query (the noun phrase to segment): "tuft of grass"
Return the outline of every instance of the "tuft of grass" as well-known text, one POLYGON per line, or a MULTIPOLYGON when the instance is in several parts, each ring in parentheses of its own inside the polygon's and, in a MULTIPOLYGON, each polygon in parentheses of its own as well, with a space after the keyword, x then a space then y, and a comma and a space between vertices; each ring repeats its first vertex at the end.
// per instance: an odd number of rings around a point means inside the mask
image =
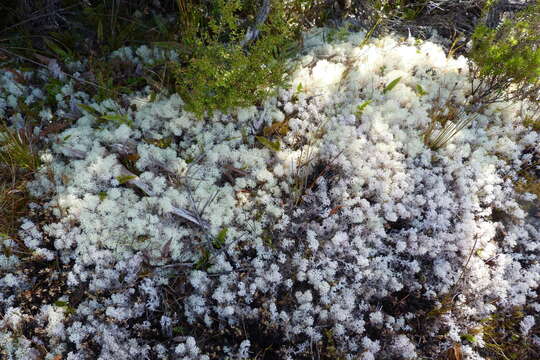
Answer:
MULTIPOLYGON (((494 29, 482 24, 477 25, 472 36, 473 45, 469 55, 471 59, 471 95, 469 99, 469 105, 464 108, 458 107, 447 100, 443 106, 434 106, 430 114, 432 121, 424 133, 424 143, 433 150, 438 150, 447 144, 459 131, 468 126, 485 106, 492 103, 515 100, 528 100, 534 103, 538 103, 540 91, 540 2, 515 15, 514 19, 505 20, 500 26, 494 29), (471 116, 466 113, 474 112, 471 116)), ((531 121, 528 125, 535 126, 535 122, 531 121)))
MULTIPOLYGON (((47 66, 50 61, 56 61, 62 69, 68 61, 88 61, 88 70, 83 79, 66 75, 76 81, 76 88, 90 94, 97 103, 111 97, 117 101, 121 94, 139 90, 149 85, 161 92, 164 87, 170 92, 175 89, 164 64, 156 64, 140 68, 130 63, 108 58, 109 53, 121 47, 178 40, 180 34, 178 25, 173 16, 175 7, 174 2, 153 2, 146 0, 98 0, 94 1, 62 0, 38 0, 26 1, 8 0, 0 4, 0 12, 8 14, 0 20, 0 65, 18 68, 24 66, 30 69, 47 66)), ((54 97, 63 83, 57 80, 53 80, 46 85, 48 105, 55 107, 54 97)))
MULTIPOLYGON (((478 116, 479 112, 483 109, 482 105, 462 107, 454 103, 451 96, 440 106, 440 95, 433 100, 434 106, 430 109, 429 114, 431 121, 423 135, 424 144, 434 151, 438 150, 445 146, 460 131, 469 125, 478 116), (473 111, 474 109, 474 113, 468 114, 473 111)), ((451 92, 455 91, 455 85, 451 92)))
POLYGON ((17 131, 9 128, 5 125, 0 125, 0 163, 8 166, 12 168, 32 172, 37 170, 40 165, 40 161, 37 153, 36 142, 29 129, 21 129, 17 131))
POLYGON ((486 318, 481 321, 482 325, 469 331, 472 336, 482 333, 485 344, 484 355, 494 359, 508 360, 537 359, 540 354, 537 347, 532 344, 532 336, 540 334, 538 324, 532 329, 528 335, 523 336, 520 329, 520 323, 525 315, 522 308, 516 307, 505 311, 500 311, 486 318))
MULTIPOLYGON (((540 199, 540 180, 539 176, 535 174, 532 170, 533 166, 527 169, 523 169, 520 173, 520 177, 516 184, 516 191, 523 193, 530 193, 536 195, 537 199, 540 199)), ((540 166, 540 160, 533 165, 540 166)))
POLYGON ((27 206, 31 199, 26 189, 27 182, 31 180, 33 173, 40 167, 40 161, 34 139, 27 129, 22 129, 18 131, 9 128, 5 125, 0 125, 0 237, 16 239, 16 235, 20 219, 25 215, 28 209, 27 206))
MULTIPOLYGON (((537 196, 537 203, 540 198, 540 157, 535 154, 534 148, 530 148, 525 151, 533 156, 528 164, 521 167, 517 173, 519 177, 515 185, 516 191, 523 193, 531 193, 537 196)), ((523 125, 531 130, 531 131, 540 132, 540 103, 533 108, 532 115, 525 115, 523 119, 523 125)), ((535 208, 534 203, 523 204, 525 209, 530 210, 535 208)))
POLYGON ((538 112, 538 116, 532 117, 534 116, 526 116, 523 122, 523 125, 527 127, 531 127, 533 131, 535 131, 540 132, 540 103, 539 105, 538 112))
POLYGON ((468 114, 463 110, 458 110, 454 115, 455 117, 451 120, 443 121, 440 119, 447 119, 447 115, 438 113, 433 116, 432 121, 424 133, 424 143, 431 149, 435 151, 440 149, 446 145, 458 133, 469 125, 479 114, 468 114), (444 123, 443 128, 436 130, 436 123, 444 123))
POLYGON ((333 160, 324 166, 320 158, 320 156, 315 149, 316 144, 319 143, 325 134, 327 121, 319 124, 315 130, 308 135, 304 145, 302 140, 299 139, 300 154, 294 166, 295 170, 293 176, 292 187, 291 206, 298 206, 302 201, 303 195, 314 186, 319 177, 324 175, 329 169, 333 160))

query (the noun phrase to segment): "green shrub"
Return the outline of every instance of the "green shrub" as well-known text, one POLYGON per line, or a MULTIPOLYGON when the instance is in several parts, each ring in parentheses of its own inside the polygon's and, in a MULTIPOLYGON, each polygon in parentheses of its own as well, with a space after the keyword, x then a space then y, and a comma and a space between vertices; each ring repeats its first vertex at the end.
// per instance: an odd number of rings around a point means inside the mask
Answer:
POLYGON ((265 98, 277 86, 284 86, 287 67, 287 58, 293 53, 298 32, 291 24, 291 15, 286 12, 285 6, 278 1, 271 1, 271 7, 267 19, 258 25, 259 35, 252 41, 245 42, 246 34, 255 23, 262 5, 255 1, 231 1, 219 0, 194 6, 186 0, 178 0, 181 11, 180 18, 183 28, 181 49, 185 49, 183 57, 184 63, 176 64, 173 73, 176 80, 176 90, 186 102, 187 109, 201 116, 206 112, 211 113, 216 110, 224 111, 233 107, 253 105, 265 98))
POLYGON ((534 100, 538 98, 540 87, 540 2, 516 14, 515 18, 505 20, 494 30, 484 25, 478 25, 475 29, 472 39, 473 43, 469 56, 474 61, 473 68, 473 79, 477 80, 472 87, 472 93, 474 102, 490 103, 515 99, 529 99, 534 100))

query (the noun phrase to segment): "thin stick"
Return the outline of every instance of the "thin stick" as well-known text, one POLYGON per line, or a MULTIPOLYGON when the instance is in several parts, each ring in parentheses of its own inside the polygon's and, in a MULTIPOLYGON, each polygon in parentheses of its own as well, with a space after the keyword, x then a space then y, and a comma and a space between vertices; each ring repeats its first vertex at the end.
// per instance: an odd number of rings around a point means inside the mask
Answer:
POLYGON ((261 24, 265 22, 269 14, 271 5, 269 0, 263 0, 263 4, 256 18, 255 22, 252 27, 248 29, 244 38, 239 44, 243 47, 247 45, 258 37, 260 31, 258 28, 261 24))
POLYGON ((478 236, 475 236, 475 241, 472 247, 467 260, 464 266, 461 271, 461 273, 458 279, 454 285, 453 288, 457 287, 459 283, 462 279, 465 273, 466 268, 467 268, 469 263, 471 259, 477 244, 478 240, 478 236))
MULTIPOLYGON (((117 92, 89 81, 75 77, 73 75, 66 73, 62 73, 74 80, 79 82, 88 84, 106 91, 116 94, 118 94, 117 92)), ((31 59, 21 55, 12 52, 7 50, 4 48, 0 48, 0 51, 19 58, 39 66, 45 68, 45 69, 49 69, 48 67, 43 64, 31 59)))

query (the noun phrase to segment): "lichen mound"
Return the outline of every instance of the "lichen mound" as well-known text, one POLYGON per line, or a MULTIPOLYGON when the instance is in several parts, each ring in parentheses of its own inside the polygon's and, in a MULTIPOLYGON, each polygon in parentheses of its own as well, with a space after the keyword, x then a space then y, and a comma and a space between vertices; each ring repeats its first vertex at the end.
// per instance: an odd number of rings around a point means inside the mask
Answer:
POLYGON ((32 280, 17 270, 15 259, 1 255, 0 345, 8 359, 92 359, 216 359, 235 358, 312 359, 413 359, 440 355, 458 343, 466 359, 483 359, 482 320, 498 312, 520 306, 528 312, 522 326, 529 332, 540 310, 537 295, 540 278, 540 235, 523 208, 536 197, 513 189, 518 170, 534 163, 540 154, 540 135, 522 124, 529 111, 527 102, 488 105, 479 113, 461 113, 475 119, 438 150, 427 147, 424 134, 432 121, 432 109, 447 104, 467 110, 470 85, 466 58, 451 59, 434 43, 388 37, 361 45, 364 34, 352 34, 345 40, 326 44, 322 31, 307 34, 290 86, 260 105, 200 119, 183 109, 183 100, 175 95, 150 102, 134 95, 128 108, 109 100, 85 110, 75 125, 60 133, 30 189, 44 203, 33 211, 48 215, 44 225, 27 218, 20 235, 45 261, 57 261, 62 290, 53 301, 32 310, 19 305, 21 294, 33 287, 32 280), (95 113, 108 115, 115 121, 103 123, 95 113))

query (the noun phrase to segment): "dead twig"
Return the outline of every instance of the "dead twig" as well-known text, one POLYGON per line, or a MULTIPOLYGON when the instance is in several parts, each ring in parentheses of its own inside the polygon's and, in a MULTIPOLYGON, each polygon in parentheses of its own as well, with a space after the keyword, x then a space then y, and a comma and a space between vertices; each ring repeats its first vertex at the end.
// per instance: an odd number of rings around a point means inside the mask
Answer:
POLYGON ((265 22, 269 14, 271 6, 270 0, 263 0, 263 4, 256 18, 255 22, 252 27, 248 29, 244 38, 240 43, 241 46, 244 47, 246 46, 257 38, 260 32, 259 26, 265 22))

